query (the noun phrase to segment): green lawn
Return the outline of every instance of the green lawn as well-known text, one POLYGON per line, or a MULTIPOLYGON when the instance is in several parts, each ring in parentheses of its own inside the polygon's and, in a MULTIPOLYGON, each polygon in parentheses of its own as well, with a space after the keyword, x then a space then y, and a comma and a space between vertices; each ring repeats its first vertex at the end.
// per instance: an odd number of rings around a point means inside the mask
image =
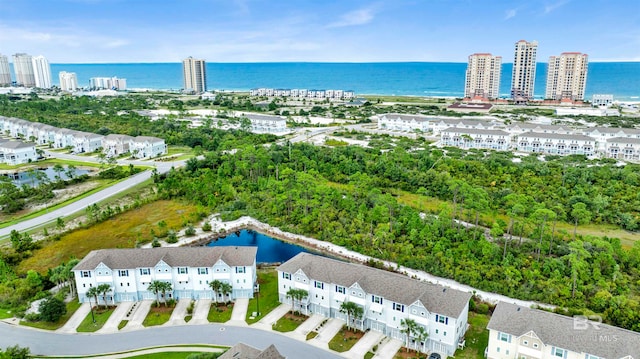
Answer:
POLYGON ((98 330, 103 327, 106 322, 114 311, 115 307, 105 310, 99 307, 98 309, 94 308, 93 313, 96 322, 93 324, 91 311, 87 316, 77 328, 77 332, 94 332, 98 330))
POLYGON ((248 324, 252 324, 258 321, 271 311, 280 305, 278 294, 278 289, 277 272, 273 269, 258 270, 258 282, 260 285, 260 290, 259 299, 254 297, 255 298, 250 299, 248 307, 246 321, 248 324), (258 316, 252 319, 249 318, 253 312, 259 312, 258 316), (258 301, 259 303, 259 311, 258 308, 258 301))
POLYGON ((309 317, 302 315, 293 315, 289 313, 279 319, 273 326, 273 330, 281 332, 290 332, 294 330, 304 322, 309 317))
POLYGON ((488 315, 483 315, 469 312, 469 317, 468 319, 470 326, 465 336, 466 345, 464 350, 457 350, 455 353, 454 358, 459 359, 484 359, 484 350, 488 345, 489 333, 486 327, 490 318, 488 315))
POLYGON ((343 327, 331 340, 328 345, 331 350, 338 352, 345 352, 351 349, 364 335, 364 333, 356 331, 355 334, 352 330, 347 330, 346 326, 343 327))
POLYGON ((209 322, 224 323, 230 320, 232 313, 233 309, 233 305, 216 305, 216 303, 212 303, 210 307, 209 312, 207 318, 209 322))
POLYGON ((61 328, 70 318, 77 310, 81 305, 76 299, 66 304, 67 312, 64 316, 61 317, 58 321, 54 322, 35 322, 21 321, 20 324, 21 325, 48 330, 55 330, 61 328))
POLYGON ((156 326, 164 324, 169 321, 174 308, 172 307, 166 307, 162 306, 158 307, 152 306, 144 321, 143 322, 143 326, 148 327, 152 326, 156 326))
POLYGON ((10 309, 4 309, 0 308, 0 319, 5 319, 13 317, 13 311, 10 309))

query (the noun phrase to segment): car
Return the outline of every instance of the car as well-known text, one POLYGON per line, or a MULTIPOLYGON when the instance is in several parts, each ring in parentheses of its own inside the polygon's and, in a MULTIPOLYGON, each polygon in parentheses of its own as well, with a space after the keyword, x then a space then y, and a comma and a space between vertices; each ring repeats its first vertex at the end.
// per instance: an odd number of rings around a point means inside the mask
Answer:
POLYGON ((441 359, 441 355, 437 353, 432 353, 430 354, 428 359, 441 359))

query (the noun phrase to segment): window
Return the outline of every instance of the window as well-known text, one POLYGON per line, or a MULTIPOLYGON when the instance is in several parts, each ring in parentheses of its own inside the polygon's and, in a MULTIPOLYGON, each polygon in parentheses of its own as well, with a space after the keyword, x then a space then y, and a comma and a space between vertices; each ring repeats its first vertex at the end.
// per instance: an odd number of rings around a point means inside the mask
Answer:
POLYGON ((437 330, 436 328, 435 333, 438 334, 439 332, 438 328, 437 330))
POLYGON ((528 346, 528 342, 529 341, 525 340, 523 341, 523 345, 528 346))
POLYGON ((245 273, 245 267, 243 266, 239 266, 241 267, 236 267, 236 273, 245 273))
POLYGON ((378 296, 372 295, 372 302, 375 303, 379 304, 383 304, 383 300, 382 298, 378 296))
POLYGON ((314 284, 315 288, 323 289, 324 288, 324 284, 323 282, 315 281, 314 280, 314 284))
POLYGON ((602 358, 592 355, 588 354, 585 354, 585 359, 602 359, 602 358))
POLYGON ((336 289, 335 289, 337 293, 345 294, 346 292, 346 291, 345 287, 340 286, 336 286, 336 289))
POLYGON ((208 273, 208 268, 198 268, 198 274, 203 275, 209 274, 208 273))
POLYGON ((188 274, 188 268, 186 267, 178 267, 178 274, 188 274))
POLYGON ((533 343, 533 348, 537 348, 536 349, 539 347, 538 343, 533 343))
MULTIPOLYGON (((446 336, 447 334, 446 330, 445 332, 444 330, 443 335, 446 336)), ((507 354, 508 354, 508 353, 507 352, 507 354)))
POLYGON ((501 342, 502 341, 510 343, 511 341, 511 335, 510 335, 506 333, 498 333, 498 338, 501 342))
POLYGON ((436 315, 436 321, 439 323, 448 324, 448 317, 439 315, 436 315))
POLYGON ((89 271, 81 271, 81 277, 84 278, 90 278, 91 276, 91 272, 89 271))
POLYGON ((397 311, 404 312, 404 305, 402 304, 397 303, 393 303, 393 309, 397 311))
POLYGON ((143 275, 150 275, 150 269, 148 268, 141 268, 140 270, 140 274, 143 275))
POLYGON ((119 276, 122 277, 128 277, 128 270, 119 270, 118 273, 119 271, 119 276))
POLYGON ((566 358, 567 352, 566 350, 559 348, 552 347, 552 352, 551 352, 553 356, 560 358, 566 358))
POLYGON ((285 279, 290 280, 291 278, 291 274, 289 273, 284 273, 283 271, 282 275, 283 279, 285 279))

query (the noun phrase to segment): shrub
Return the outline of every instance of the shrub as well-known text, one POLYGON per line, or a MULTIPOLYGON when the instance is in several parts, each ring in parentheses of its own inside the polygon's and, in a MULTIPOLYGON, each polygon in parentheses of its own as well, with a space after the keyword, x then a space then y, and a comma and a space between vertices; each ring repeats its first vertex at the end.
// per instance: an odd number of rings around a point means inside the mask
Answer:
POLYGON ((208 222, 206 222, 202 225, 202 229, 204 232, 208 232, 212 230, 212 226, 211 226, 210 222, 206 221, 208 222))
POLYGON ((192 300, 187 308, 187 311, 188 315, 192 315, 194 310, 195 303, 196 302, 192 300))
POLYGON ((196 231, 193 225, 189 224, 185 230, 185 235, 188 236, 194 236, 196 233, 196 231))
POLYGON ((154 248, 161 247, 161 243, 159 242, 158 238, 154 238, 152 242, 152 247, 154 248))
POLYGON ((49 322, 55 322, 59 320, 67 311, 65 303, 61 300, 55 297, 50 297, 41 302, 39 306, 40 315, 40 319, 49 322))
POLYGON ((168 233, 166 241, 167 243, 171 243, 171 244, 179 242, 178 241, 178 240, 176 232, 172 230, 171 229, 168 233))

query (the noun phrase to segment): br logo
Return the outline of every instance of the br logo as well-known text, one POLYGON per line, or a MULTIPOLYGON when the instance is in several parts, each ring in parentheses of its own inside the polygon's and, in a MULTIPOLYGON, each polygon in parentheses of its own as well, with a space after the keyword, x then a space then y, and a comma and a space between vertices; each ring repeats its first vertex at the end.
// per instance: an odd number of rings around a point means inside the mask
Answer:
POLYGON ((596 330, 599 330, 602 323, 602 317, 598 315, 582 316, 584 315, 577 315, 573 317, 573 330, 587 330, 591 327, 596 330))

